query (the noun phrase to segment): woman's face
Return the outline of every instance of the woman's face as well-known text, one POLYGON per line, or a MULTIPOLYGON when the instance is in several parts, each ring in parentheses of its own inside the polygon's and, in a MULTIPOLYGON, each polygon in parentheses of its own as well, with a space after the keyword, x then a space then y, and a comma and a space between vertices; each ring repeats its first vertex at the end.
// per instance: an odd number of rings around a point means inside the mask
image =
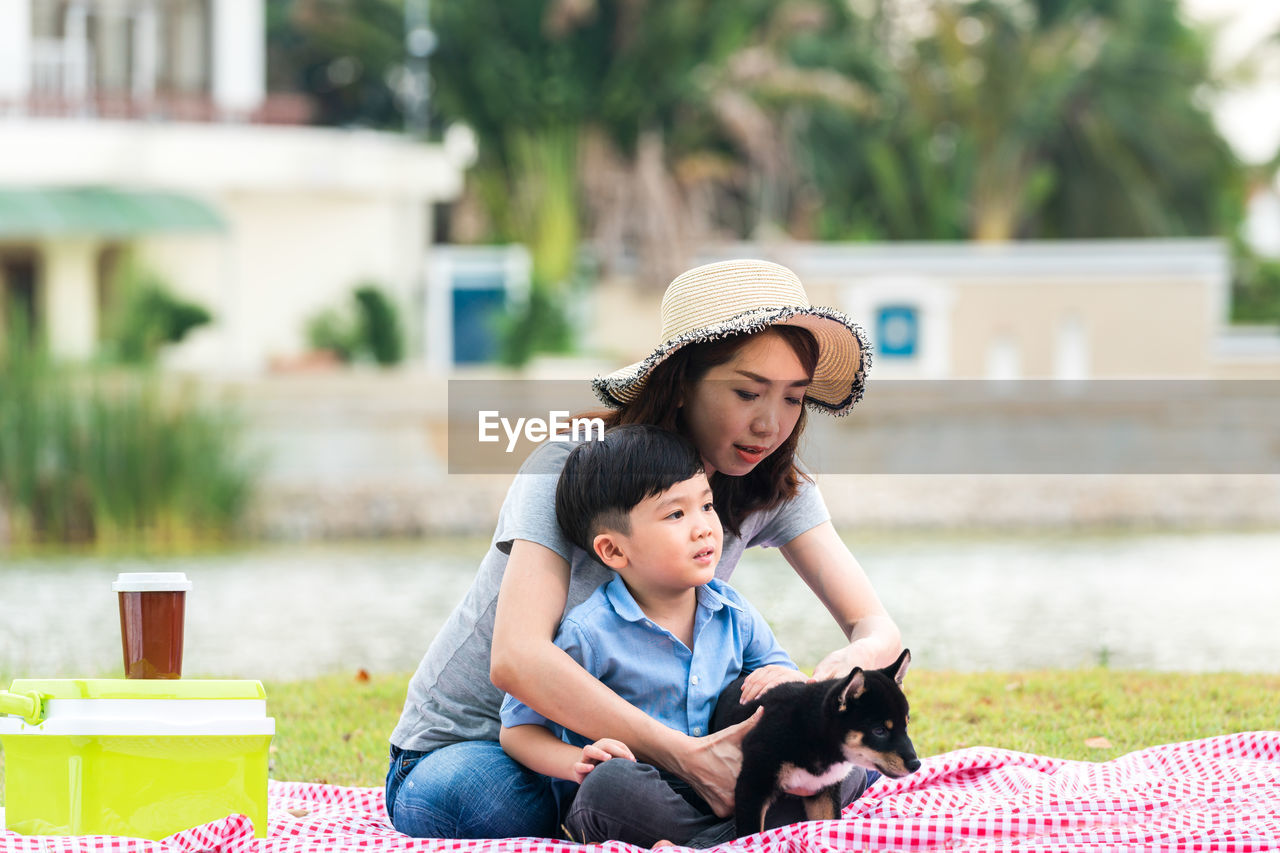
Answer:
POLYGON ((733 476, 744 476, 789 438, 802 412, 804 391, 810 380, 801 362, 789 344, 778 335, 765 332, 753 337, 737 351, 730 361, 714 367, 697 383, 682 404, 689 436, 702 455, 709 475, 716 471, 733 476))

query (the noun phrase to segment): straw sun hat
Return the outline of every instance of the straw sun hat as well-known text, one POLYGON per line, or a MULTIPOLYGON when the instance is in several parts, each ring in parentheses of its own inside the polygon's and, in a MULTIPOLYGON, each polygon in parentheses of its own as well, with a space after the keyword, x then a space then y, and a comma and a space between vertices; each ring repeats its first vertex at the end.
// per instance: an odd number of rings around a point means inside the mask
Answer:
POLYGON ((697 267, 679 275, 668 287, 661 303, 661 344, 646 359, 592 381, 596 395, 607 405, 617 408, 634 401, 655 367, 682 347, 744 333, 754 333, 778 324, 807 328, 817 340, 819 355, 811 385, 806 390, 805 399, 812 407, 837 415, 845 415, 862 396, 871 356, 862 329, 846 315, 834 309, 812 306, 798 277, 788 268, 763 260, 730 260, 697 267))

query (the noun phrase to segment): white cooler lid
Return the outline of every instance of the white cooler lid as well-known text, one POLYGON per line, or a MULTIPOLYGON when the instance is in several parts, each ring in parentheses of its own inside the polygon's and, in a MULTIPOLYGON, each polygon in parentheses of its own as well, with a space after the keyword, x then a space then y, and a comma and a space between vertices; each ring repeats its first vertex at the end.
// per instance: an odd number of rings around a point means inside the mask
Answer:
POLYGON ((120 736, 197 735, 274 735, 274 719, 266 716, 266 694, 260 682, 245 680, 50 679, 46 680, 14 680, 13 693, 37 693, 44 697, 44 719, 35 726, 14 715, 0 715, 0 735, 116 735, 120 736))

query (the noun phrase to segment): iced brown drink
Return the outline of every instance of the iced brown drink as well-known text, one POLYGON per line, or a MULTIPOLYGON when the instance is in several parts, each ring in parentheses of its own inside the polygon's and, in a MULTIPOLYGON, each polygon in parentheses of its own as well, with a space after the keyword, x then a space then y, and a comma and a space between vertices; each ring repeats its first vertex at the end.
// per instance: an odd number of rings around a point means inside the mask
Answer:
POLYGON ((111 588, 118 593, 125 678, 160 679, 176 679, 181 677, 184 633, 185 595, 193 586, 184 573, 120 573, 111 588))

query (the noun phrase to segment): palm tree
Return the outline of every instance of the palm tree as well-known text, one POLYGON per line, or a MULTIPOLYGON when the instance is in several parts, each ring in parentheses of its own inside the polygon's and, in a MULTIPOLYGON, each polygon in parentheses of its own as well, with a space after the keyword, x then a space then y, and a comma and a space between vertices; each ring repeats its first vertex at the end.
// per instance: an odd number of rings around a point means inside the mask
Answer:
MULTIPOLYGON (((1174 2, 1109 3, 1102 0, 1064 4, 1041 0, 1039 6, 1054 9, 1065 6, 1076 16, 1096 21, 1101 39, 1097 55, 1085 69, 1065 107, 1058 132, 1044 141, 1040 150, 1060 179, 1027 229, 1043 235, 1068 237, 1208 235, 1233 233, 1240 219, 1244 189, 1244 171, 1224 139, 1215 128, 1206 98, 1219 83, 1210 72, 1207 37, 1185 25, 1174 2)), ((1053 20, 1042 7, 1041 19, 1053 20)))
POLYGON ((434 60, 441 109, 470 123, 482 140, 480 190, 486 197, 499 234, 532 245, 536 278, 555 282, 567 275, 578 222, 616 255, 625 250, 639 256, 643 278, 664 284, 696 242, 718 235, 752 236, 787 225, 793 210, 817 197, 804 172, 794 167, 806 111, 819 102, 845 110, 864 110, 872 99, 855 82, 826 67, 792 61, 796 43, 846 30, 852 18, 841 0, 770 2, 766 0, 694 0, 656 5, 639 0, 549 0, 514 5, 494 0, 443 5, 437 23, 442 39, 434 60))
POLYGON ((923 19, 905 23, 891 13, 898 5, 881 0, 868 20, 884 48, 862 71, 884 107, 871 121, 823 117, 811 132, 817 173, 825 175, 828 238, 978 238, 1132 236, 1225 233, 1231 229, 1240 186, 1240 170, 1201 102, 1204 89, 1212 85, 1203 37, 1185 26, 1169 0, 940 0, 923 8, 923 19))

